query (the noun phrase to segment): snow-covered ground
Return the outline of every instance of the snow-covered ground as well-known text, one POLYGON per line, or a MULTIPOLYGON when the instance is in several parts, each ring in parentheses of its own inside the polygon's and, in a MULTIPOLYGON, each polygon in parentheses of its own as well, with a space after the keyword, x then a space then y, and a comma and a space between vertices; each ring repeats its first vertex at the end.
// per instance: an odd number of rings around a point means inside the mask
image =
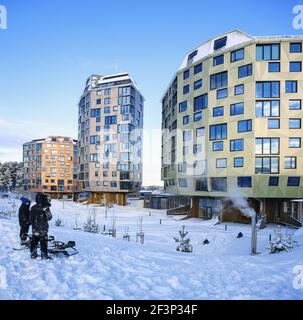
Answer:
MULTIPOLYGON (((216 221, 203 221, 199 219, 192 219, 177 221, 161 212, 139 208, 132 206, 109 209, 107 219, 105 215, 105 208, 82 205, 69 202, 63 202, 53 200, 52 207, 53 219, 50 224, 50 234, 63 241, 74 240, 80 253, 70 258, 56 258, 50 261, 31 260, 28 251, 12 251, 13 246, 18 246, 18 223, 16 217, 0 218, 0 299, 158 299, 303 299, 303 289, 299 290, 293 287, 293 282, 296 275, 292 271, 297 264, 303 266, 303 232, 299 230, 295 239, 302 245, 289 252, 269 255, 266 249, 269 236, 276 226, 270 226, 258 232, 258 251, 262 254, 250 256, 250 225, 229 224, 226 231, 224 225, 214 225, 216 221), (92 234, 73 229, 77 219, 77 224, 82 227, 88 216, 95 214, 102 230, 111 224, 112 216, 116 215, 117 231, 117 239, 99 234, 92 234), (193 246, 193 253, 185 253, 177 252, 173 236, 177 237, 182 225, 185 225, 193 246), (139 231, 138 220, 142 215, 145 244, 136 243, 135 235, 139 231), (131 242, 123 241, 122 237, 126 227, 129 227, 131 242), (59 218, 64 222, 64 227, 56 227, 54 222, 59 218), (210 241, 209 245, 201 244, 205 237, 210 241), (244 238, 236 239, 240 231, 244 234, 244 238)), ((18 200, 0 199, 0 211, 7 211, 16 202, 16 212, 20 204, 18 200)), ((284 228, 283 232, 294 233, 294 230, 284 228)))

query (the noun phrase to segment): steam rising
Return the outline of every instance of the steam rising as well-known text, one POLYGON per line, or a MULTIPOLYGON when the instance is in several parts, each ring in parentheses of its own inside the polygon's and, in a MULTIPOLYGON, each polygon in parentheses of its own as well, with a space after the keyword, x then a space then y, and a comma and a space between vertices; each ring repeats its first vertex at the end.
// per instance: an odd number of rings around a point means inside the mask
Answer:
POLYGON ((247 217, 252 218, 256 216, 256 213, 254 209, 250 207, 245 197, 239 190, 235 189, 233 190, 231 190, 227 193, 229 194, 228 198, 232 201, 234 207, 240 210, 242 214, 246 216, 247 217))

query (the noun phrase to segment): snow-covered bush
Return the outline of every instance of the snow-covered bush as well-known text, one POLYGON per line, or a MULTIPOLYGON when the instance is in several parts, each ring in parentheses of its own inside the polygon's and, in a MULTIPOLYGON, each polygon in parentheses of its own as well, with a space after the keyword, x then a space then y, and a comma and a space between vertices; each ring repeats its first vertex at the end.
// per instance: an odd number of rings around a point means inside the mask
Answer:
POLYGON ((281 231, 282 230, 275 230, 274 233, 274 237, 271 242, 270 240, 267 249, 268 249, 270 254, 275 253, 284 252, 282 251, 288 252, 289 250, 294 248, 297 244, 297 242, 292 240, 292 235, 289 234, 284 237, 281 231))
POLYGON ((87 221, 83 226, 83 230, 86 232, 94 233, 98 233, 100 228, 99 229, 99 225, 96 222, 94 218, 90 217, 88 217, 87 221))

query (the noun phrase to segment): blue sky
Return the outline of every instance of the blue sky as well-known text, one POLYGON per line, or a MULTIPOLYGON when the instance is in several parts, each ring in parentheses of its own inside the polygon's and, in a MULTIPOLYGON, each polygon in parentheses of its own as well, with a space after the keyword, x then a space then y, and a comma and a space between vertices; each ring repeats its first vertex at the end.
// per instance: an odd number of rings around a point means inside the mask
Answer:
MULTIPOLYGON (((25 141, 46 136, 52 134, 77 136, 77 103, 86 79, 91 73, 108 74, 127 71, 132 75, 146 99, 145 108, 145 129, 150 132, 161 127, 161 97, 165 89, 184 57, 185 53, 212 37, 236 28, 253 35, 267 35, 302 34, 303 30, 295 30, 292 26, 292 9, 295 4, 303 4, 303 1, 282 0, 226 1, 193 0, 189 1, 173 0, 117 0, 113 1, 93 0, 0 0, 0 5, 6 5, 8 13, 8 30, 0 30, 0 161, 10 160, 21 160, 21 144, 25 141)), ((147 137, 144 150, 144 184, 160 184, 160 135, 156 134, 153 138, 147 137)))

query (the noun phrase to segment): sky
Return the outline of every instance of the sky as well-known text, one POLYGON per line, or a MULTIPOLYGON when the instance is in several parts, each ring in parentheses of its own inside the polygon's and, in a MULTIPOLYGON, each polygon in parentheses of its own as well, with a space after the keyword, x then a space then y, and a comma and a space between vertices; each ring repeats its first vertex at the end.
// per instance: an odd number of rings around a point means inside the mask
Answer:
POLYGON ((0 4, 7 8, 7 30, 0 29, 0 161, 22 160, 22 144, 27 141, 52 135, 65 135, 77 138, 77 105, 84 88, 85 81, 92 74, 110 74, 128 71, 137 84, 145 98, 145 125, 143 161, 143 185, 161 184, 161 98, 172 77, 179 67, 186 53, 211 38, 234 29, 239 29, 252 35, 303 35, 303 30, 294 29, 292 23, 294 17, 293 8, 296 4, 303 4, 303 0, 263 0, 245 1, 233 0, 227 1, 193 0, 189 1, 173 0, 41 0, 0 0, 0 4))

